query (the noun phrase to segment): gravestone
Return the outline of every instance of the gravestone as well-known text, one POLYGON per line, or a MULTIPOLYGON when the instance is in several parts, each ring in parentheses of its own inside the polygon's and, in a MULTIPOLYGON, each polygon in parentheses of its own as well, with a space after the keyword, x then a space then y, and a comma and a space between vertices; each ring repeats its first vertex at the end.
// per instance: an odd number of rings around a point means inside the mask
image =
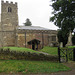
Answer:
POLYGON ((61 42, 60 45, 60 47, 63 47, 63 42, 61 42))
POLYGON ((72 33, 70 32, 68 39, 68 41, 66 45, 67 46, 72 46, 72 33))

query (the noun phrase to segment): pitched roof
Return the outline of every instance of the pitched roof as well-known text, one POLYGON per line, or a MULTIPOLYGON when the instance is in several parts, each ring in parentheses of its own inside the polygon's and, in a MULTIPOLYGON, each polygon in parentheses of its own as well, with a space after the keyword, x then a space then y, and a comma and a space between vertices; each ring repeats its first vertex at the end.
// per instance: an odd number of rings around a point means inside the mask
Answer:
POLYGON ((26 30, 51 30, 49 29, 38 26, 19 26, 18 29, 23 30, 21 29, 26 30))

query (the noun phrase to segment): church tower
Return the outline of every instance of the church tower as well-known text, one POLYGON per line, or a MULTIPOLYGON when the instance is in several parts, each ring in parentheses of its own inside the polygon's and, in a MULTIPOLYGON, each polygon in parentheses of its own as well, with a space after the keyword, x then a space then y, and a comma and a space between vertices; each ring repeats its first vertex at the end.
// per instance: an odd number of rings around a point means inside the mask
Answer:
POLYGON ((14 31, 18 25, 18 14, 17 7, 17 3, 14 4, 13 2, 9 3, 7 0, 6 2, 2 1, 1 4, 1 18, 2 30, 5 31, 14 31))
POLYGON ((0 32, 1 38, 0 36, 1 42, 1 46, 16 46, 16 32, 18 25, 18 16, 17 5, 16 1, 15 3, 11 2, 9 3, 7 0, 6 2, 2 1, 1 2, 1 24, 0 29, 1 27, 1 34, 0 32))

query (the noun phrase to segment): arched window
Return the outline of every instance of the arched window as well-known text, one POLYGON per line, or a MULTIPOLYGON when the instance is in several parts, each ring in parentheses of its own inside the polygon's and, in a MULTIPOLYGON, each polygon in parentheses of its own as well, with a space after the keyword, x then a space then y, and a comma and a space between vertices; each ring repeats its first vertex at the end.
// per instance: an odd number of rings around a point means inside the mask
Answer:
POLYGON ((12 12, 12 8, 10 7, 8 7, 8 12, 12 12))

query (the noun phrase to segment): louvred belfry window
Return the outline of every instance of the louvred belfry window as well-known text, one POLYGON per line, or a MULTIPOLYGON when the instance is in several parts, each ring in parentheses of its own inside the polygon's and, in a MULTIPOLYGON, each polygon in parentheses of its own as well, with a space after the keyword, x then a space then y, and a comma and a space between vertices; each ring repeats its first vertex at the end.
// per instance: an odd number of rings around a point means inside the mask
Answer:
POLYGON ((8 7, 8 12, 12 12, 12 8, 10 7, 8 7))

